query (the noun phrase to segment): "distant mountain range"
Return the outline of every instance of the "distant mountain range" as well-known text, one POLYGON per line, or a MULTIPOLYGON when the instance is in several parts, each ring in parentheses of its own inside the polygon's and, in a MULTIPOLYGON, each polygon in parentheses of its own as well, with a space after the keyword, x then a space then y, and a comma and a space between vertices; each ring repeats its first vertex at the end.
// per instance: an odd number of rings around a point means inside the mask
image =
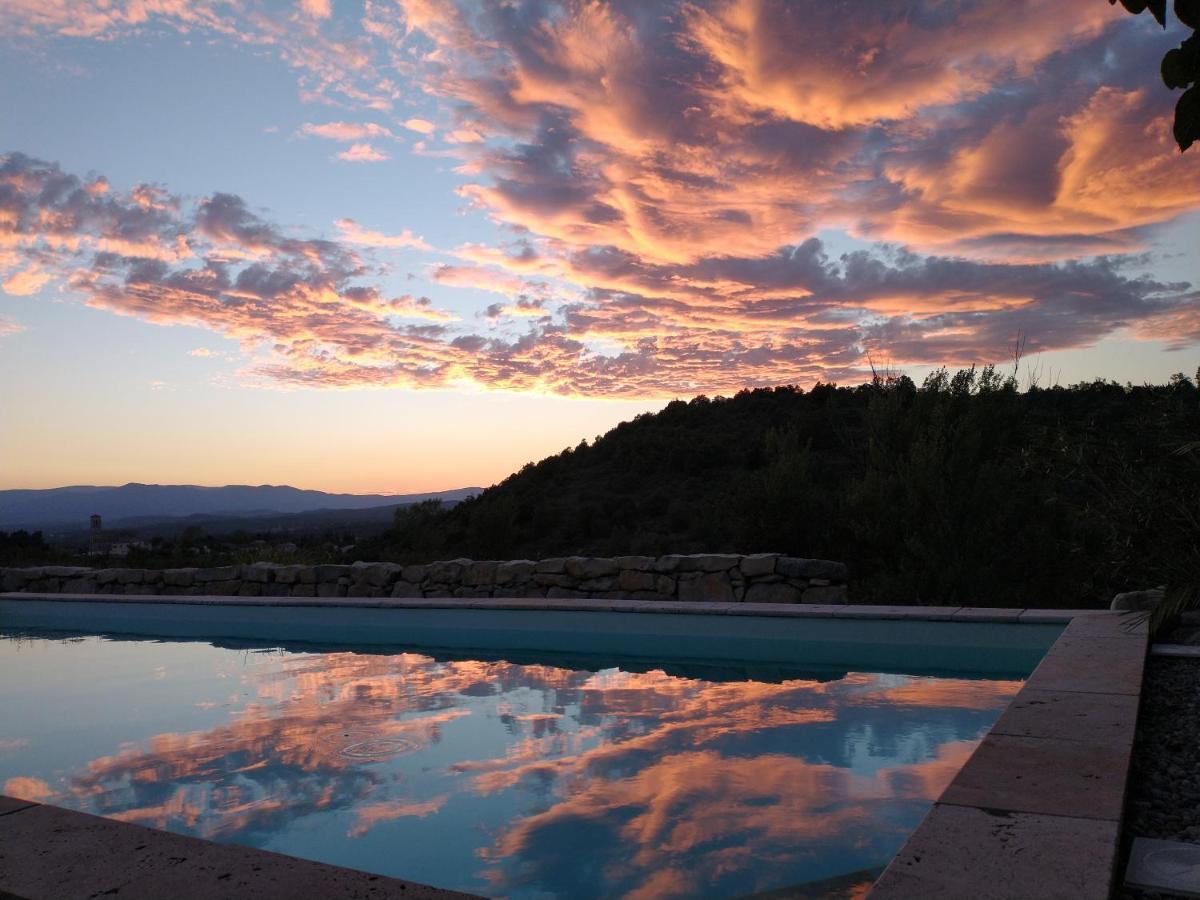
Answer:
POLYGON ((230 485, 218 487, 187 485, 154 485, 131 483, 120 486, 75 486, 35 490, 24 489, 0 491, 0 529, 71 529, 86 528, 91 514, 101 514, 106 528, 125 526, 130 519, 141 525, 189 517, 259 517, 329 510, 360 510, 409 504, 433 498, 453 503, 482 492, 482 488, 472 487, 429 493, 392 495, 376 494, 335 494, 280 485, 230 485))

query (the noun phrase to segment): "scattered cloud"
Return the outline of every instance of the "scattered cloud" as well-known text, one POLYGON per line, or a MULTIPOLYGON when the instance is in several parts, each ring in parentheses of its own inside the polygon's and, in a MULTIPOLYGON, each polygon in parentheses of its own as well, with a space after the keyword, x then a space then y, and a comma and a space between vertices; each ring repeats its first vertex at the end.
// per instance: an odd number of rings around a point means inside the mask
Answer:
POLYGON ((317 137, 342 142, 356 142, 371 138, 390 138, 394 137, 393 133, 385 127, 374 123, 362 123, 343 121, 334 121, 325 123, 304 123, 299 130, 300 135, 317 137))
POLYGON ((403 126, 408 129, 427 136, 433 134, 435 127, 434 123, 424 119, 414 117, 408 119, 403 122, 403 126))
POLYGON ((335 154, 336 158, 348 162, 377 162, 390 159, 390 155, 380 150, 368 143, 354 143, 349 149, 335 154))
POLYGON ((189 356, 203 358, 209 358, 216 355, 213 351, 205 347, 199 347, 187 352, 189 356))
POLYGON ((406 229, 399 234, 391 235, 378 231, 366 229, 352 219, 344 218, 336 221, 335 224, 339 231, 341 239, 347 243, 371 247, 394 249, 407 248, 425 250, 433 249, 419 236, 406 229))
MULTIPOLYGON (((26 329, 19 323, 7 318, 0 317, 0 338, 11 336, 22 332, 26 329)), ((0 750, 6 749, 3 742, 0 742, 0 750)))

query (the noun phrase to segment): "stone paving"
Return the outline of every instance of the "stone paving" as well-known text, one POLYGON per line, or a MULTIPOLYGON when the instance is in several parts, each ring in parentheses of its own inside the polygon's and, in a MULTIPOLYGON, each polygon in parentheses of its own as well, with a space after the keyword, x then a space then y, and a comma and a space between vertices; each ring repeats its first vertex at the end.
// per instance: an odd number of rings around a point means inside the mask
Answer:
POLYGON ((879 879, 870 895, 875 900, 946 898, 1108 898, 1112 885, 1147 646, 1147 624, 1115 613, 1076 614, 1026 684, 879 879))

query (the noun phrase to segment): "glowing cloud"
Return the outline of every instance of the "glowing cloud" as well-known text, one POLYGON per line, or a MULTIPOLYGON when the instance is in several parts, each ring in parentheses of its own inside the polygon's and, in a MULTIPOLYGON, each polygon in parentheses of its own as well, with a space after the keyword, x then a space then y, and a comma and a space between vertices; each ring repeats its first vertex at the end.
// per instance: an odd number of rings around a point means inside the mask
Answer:
POLYGON ((390 155, 376 148, 368 143, 354 143, 349 149, 335 154, 337 159, 349 162, 377 162, 390 159, 390 155))

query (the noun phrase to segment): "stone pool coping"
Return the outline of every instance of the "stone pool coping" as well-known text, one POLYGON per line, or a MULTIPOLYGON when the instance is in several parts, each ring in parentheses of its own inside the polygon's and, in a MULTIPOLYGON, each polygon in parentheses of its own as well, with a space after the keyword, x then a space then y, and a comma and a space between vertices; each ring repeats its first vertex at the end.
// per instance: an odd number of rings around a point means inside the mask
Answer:
MULTIPOLYGON (((910 898, 1108 897, 1116 866, 1122 814, 1148 641, 1146 623, 1121 614, 1094 610, 740 603, 522 598, 301 598, 66 594, 0 593, 0 599, 146 604, 411 609, 572 610, 812 618, 910 620, 1067 626, 1022 688, 878 880, 870 895, 879 900, 910 898)), ((394 896, 380 893, 358 894, 349 883, 326 896, 394 896)), ((92 861, 98 877, 115 866, 105 854, 92 861)), ((115 822, 175 840, 202 841, 115 822)), ((10 889, 0 849, 0 891, 10 889)), ((174 892, 175 896, 225 896, 207 891, 174 892)), ((446 892, 419 894, 404 890, 403 896, 463 896, 446 892)), ((286 865, 320 865, 280 856, 286 865)), ((161 854, 155 854, 149 869, 165 866, 161 854)), ((247 861, 254 854, 267 852, 237 847, 247 861)), ((0 804, 0 826, 9 818, 0 804)), ((63 815, 85 815, 45 806, 63 815)), ((173 855, 165 842, 162 853, 173 855)))
POLYGON ((809 604, 610 599, 492 598, 325 598, 188 595, 140 595, 1 592, 0 600, 37 600, 129 604, 224 605, 236 606, 413 609, 456 609, 600 611, 788 617, 793 618, 833 618, 976 622, 1022 624, 1067 624, 1080 615, 1111 615, 1093 610, 864 605, 844 604, 809 604))
POLYGON ((204 898, 251 897, 262 900, 291 900, 298 897, 354 898, 358 900, 466 900, 470 895, 239 845, 228 845, 0 795, 0 897, 28 898, 93 897, 107 895, 152 898, 204 898))
POLYGON ((1146 617, 1083 611, 1076 615, 876 883, 869 897, 881 900, 943 898, 1104 898, 1110 896, 1117 864, 1125 794, 1135 734, 1148 641, 1146 617))

